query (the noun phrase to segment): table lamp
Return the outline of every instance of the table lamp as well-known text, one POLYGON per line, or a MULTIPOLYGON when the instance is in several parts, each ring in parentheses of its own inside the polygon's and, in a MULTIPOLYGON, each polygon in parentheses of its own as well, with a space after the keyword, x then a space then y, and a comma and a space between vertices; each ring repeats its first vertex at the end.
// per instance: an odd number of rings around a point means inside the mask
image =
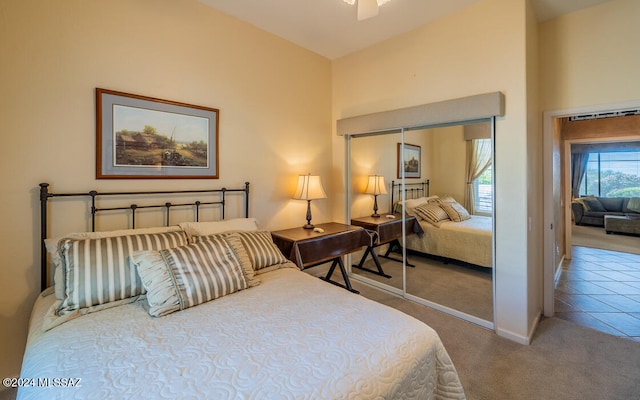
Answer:
POLYGON ((327 196, 324 190, 319 176, 314 176, 310 174, 305 175, 299 175, 297 188, 293 197, 294 199, 303 200, 307 200, 307 212, 306 216, 307 224, 302 227, 305 229, 312 229, 315 227, 311 223, 312 216, 310 206, 311 200, 322 199, 326 198, 327 196))
POLYGON ((387 194, 386 187, 383 176, 375 175, 370 175, 368 178, 368 183, 366 188, 364 192, 366 194, 370 194, 374 196, 374 203, 373 210, 374 212, 371 216, 376 218, 381 216, 377 213, 378 209, 377 200, 377 196, 381 194, 387 194))

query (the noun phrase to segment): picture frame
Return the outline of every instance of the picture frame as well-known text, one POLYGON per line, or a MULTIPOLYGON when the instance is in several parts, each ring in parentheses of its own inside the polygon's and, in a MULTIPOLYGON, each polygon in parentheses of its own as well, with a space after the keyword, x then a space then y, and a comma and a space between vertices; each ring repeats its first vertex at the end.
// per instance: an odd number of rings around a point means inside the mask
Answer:
POLYGON ((219 109, 212 108, 104 89, 96 87, 96 179, 219 179, 219 109))
POLYGON ((397 143, 397 178, 402 180, 402 174, 404 170, 404 178, 421 178, 421 146, 405 143, 403 148, 403 143, 397 143))

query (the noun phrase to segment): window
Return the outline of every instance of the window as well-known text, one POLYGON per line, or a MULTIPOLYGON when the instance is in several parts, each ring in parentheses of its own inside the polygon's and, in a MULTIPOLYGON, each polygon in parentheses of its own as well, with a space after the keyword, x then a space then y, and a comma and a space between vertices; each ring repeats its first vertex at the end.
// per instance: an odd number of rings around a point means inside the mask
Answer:
POLYGON ((474 188, 475 208, 476 214, 492 214, 493 196, 492 167, 490 165, 474 182, 474 188))
POLYGON ((586 172, 578 194, 582 195, 591 195, 601 197, 640 197, 640 152, 636 151, 628 151, 626 152, 601 152, 589 153, 586 172))

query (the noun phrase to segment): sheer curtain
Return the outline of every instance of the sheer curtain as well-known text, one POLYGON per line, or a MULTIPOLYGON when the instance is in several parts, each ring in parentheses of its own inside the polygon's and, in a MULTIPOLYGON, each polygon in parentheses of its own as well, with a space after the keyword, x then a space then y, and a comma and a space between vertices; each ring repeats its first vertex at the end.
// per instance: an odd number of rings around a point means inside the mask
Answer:
POLYGON ((589 153, 571 153, 571 173, 572 193, 572 197, 575 198, 579 197, 579 189, 582 182, 584 178, 586 172, 589 153))
POLYGON ((475 198, 474 181, 492 164, 492 148, 491 139, 476 139, 467 141, 466 146, 467 149, 466 166, 467 175, 466 180, 466 189, 464 203, 465 208, 473 215, 475 212, 475 198))

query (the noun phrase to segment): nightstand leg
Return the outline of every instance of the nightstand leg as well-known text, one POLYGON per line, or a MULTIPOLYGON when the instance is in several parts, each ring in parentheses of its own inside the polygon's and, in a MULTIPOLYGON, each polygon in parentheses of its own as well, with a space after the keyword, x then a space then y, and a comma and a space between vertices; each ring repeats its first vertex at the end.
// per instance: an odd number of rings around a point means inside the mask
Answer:
MULTIPOLYGON (((397 238, 391 242, 390 243, 388 248, 384 255, 380 255, 380 257, 399 262, 403 262, 402 261, 401 259, 394 258, 389 256, 389 254, 393 251, 400 251, 402 247, 401 247, 399 242, 397 238)), ((415 267, 415 265, 409 263, 407 258, 407 264, 405 264, 409 267, 415 267)))
POLYGON ((352 267, 356 268, 376 274, 388 278, 392 277, 384 272, 380 263, 378 257, 375 252, 374 247, 367 246, 367 247, 358 265, 353 264, 352 267), (377 270, 370 269, 363 266, 366 260, 366 259, 369 254, 371 254, 373 261, 376 266, 377 270))
POLYGON ((338 257, 333 260, 333 262, 326 276, 322 279, 337 286, 344 288, 354 293, 359 294, 359 291, 353 289, 350 280, 348 276, 341 257, 338 257), (336 266, 339 266, 342 275, 345 282, 345 285, 330 279, 332 275, 335 270, 336 266))

